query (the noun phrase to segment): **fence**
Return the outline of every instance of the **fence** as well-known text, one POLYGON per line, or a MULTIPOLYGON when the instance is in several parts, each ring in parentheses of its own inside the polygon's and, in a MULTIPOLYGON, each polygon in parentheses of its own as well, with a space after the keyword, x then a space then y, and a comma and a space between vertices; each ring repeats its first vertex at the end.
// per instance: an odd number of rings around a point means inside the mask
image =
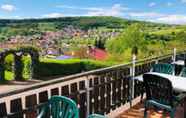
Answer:
MULTIPOLYGON (((35 118, 38 113, 38 108, 41 104, 46 102, 51 96, 56 95, 61 95, 69 97, 73 99, 77 103, 80 110, 80 118, 85 118, 88 114, 95 113, 106 114, 127 103, 130 102, 136 97, 140 95, 140 90, 142 89, 142 85, 139 81, 131 79, 135 76, 142 74, 149 71, 152 65, 159 62, 163 62, 168 63, 172 62, 172 54, 148 59, 141 60, 131 63, 106 68, 78 74, 61 78, 40 83, 20 89, 4 94, 0 94, 0 117, 4 118, 35 118)), ((176 54, 176 58, 185 58, 186 53, 184 52, 176 54)))

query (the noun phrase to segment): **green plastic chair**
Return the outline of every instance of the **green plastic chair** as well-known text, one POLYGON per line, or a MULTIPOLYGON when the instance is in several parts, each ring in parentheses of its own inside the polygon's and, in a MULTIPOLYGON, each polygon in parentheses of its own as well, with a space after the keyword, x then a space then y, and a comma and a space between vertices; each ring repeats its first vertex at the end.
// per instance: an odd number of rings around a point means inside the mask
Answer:
POLYGON ((180 75, 182 77, 186 77, 186 67, 185 67, 181 70, 180 75))
MULTIPOLYGON (((186 96, 186 94, 182 93, 178 95, 177 96, 173 95, 173 89, 171 81, 166 78, 161 77, 157 75, 149 74, 145 74, 143 75, 146 92, 147 99, 146 99, 145 103, 144 118, 147 118, 147 110, 152 107, 150 106, 155 106, 155 108, 158 108, 170 112, 170 114, 171 118, 174 118, 175 114, 176 108, 184 99, 186 96)), ((164 114, 165 116, 165 111, 164 114)))
POLYGON ((108 117, 98 114, 91 114, 91 116, 90 114, 88 118, 106 118, 108 117))
POLYGON ((52 118, 79 118, 79 111, 75 102, 69 98, 62 96, 52 96, 51 98, 46 105, 45 105, 41 108, 41 112, 40 113, 37 117, 38 118, 45 118, 49 112, 51 117, 52 115, 52 118))
POLYGON ((155 72, 169 74, 174 74, 174 66, 170 64, 160 63, 158 64, 154 64, 152 67, 151 72, 155 72))

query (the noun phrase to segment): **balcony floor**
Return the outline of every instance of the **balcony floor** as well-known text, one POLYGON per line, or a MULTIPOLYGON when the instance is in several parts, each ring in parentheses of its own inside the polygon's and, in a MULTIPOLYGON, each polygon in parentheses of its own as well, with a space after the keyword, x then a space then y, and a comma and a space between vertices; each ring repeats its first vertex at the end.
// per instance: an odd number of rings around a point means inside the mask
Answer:
POLYGON ((6 93, 20 89, 30 86, 37 83, 42 82, 41 80, 31 79, 33 80, 21 81, 12 81, 5 84, 0 84, 0 93, 3 94, 1 93, 6 93))
MULTIPOLYGON (((140 103, 136 105, 130 109, 124 112, 119 116, 116 118, 143 118, 144 114, 143 116, 144 112, 144 106, 143 104, 145 103, 140 103)), ((148 112, 148 118, 163 118, 162 115, 162 111, 158 111, 150 110, 148 112)), ((175 118, 184 118, 184 111, 183 107, 179 106, 178 107, 176 111, 176 115, 175 118)), ((168 113, 167 112, 166 118, 170 118, 168 113)))

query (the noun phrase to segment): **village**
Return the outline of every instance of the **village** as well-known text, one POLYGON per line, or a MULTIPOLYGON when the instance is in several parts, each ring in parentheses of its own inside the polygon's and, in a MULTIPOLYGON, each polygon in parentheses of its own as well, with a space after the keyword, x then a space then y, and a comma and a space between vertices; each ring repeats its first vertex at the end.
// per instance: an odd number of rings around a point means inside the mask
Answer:
POLYGON ((22 46, 24 43, 24 46, 32 46, 37 47, 40 52, 38 53, 44 57, 50 58, 54 58, 58 56, 62 59, 75 58, 89 58, 98 60, 102 60, 106 58, 108 54, 107 53, 104 47, 105 40, 111 38, 115 37, 120 33, 119 29, 118 31, 113 29, 90 29, 87 31, 82 30, 77 28, 75 28, 72 26, 68 26, 68 27, 56 32, 50 31, 43 32, 43 33, 38 35, 38 34, 30 36, 18 36, 20 35, 8 37, 8 40, 4 41, 5 42, 0 43, 0 48, 3 49, 18 47, 22 46), (78 43, 81 42, 83 43, 78 43))

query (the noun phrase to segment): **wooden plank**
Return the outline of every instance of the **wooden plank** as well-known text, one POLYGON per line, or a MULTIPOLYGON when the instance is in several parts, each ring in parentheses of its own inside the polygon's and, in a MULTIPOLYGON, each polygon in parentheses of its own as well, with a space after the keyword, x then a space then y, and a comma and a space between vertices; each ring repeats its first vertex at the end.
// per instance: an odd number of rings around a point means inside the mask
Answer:
MULTIPOLYGON (((34 95, 27 96, 25 97, 26 101, 26 103, 25 104, 27 105, 25 105, 27 109, 28 108, 33 107, 37 105, 37 99, 36 94, 32 94, 34 95)), ((35 111, 30 111, 27 113, 26 114, 26 118, 33 118, 37 116, 37 110, 33 110, 35 111)))
MULTIPOLYGON (((97 113, 99 112, 99 102, 98 98, 99 96, 99 87, 95 86, 97 87, 94 87, 93 91, 94 97, 94 112, 97 113)), ((99 83, 99 79, 100 78, 96 77, 94 79, 94 85, 98 85, 99 83)))
POLYGON ((62 86, 62 90, 61 93, 62 91, 61 95, 64 96, 69 97, 69 85, 65 85, 67 86, 62 86))
MULTIPOLYGON (((80 106, 80 118, 85 118, 86 116, 87 109, 86 102, 86 93, 84 92, 85 93, 80 93, 79 97, 78 102, 80 106)), ((81 81, 80 83, 79 81, 79 90, 85 90, 85 81, 81 81)))
POLYGON ((51 89, 51 96, 58 95, 59 95, 59 89, 57 88, 53 88, 55 89, 51 89))
POLYGON ((112 100, 111 98, 112 102, 112 110, 116 109, 116 100, 117 92, 116 94, 117 84, 116 86, 117 78, 117 71, 113 71, 112 74, 112 91, 111 89, 112 93, 112 100))
POLYGON ((106 86, 105 81, 105 74, 103 74, 103 76, 102 74, 100 78, 100 82, 102 85, 100 87, 100 113, 102 114, 106 113, 106 109, 105 106, 106 102, 105 104, 106 101, 105 96, 106 89, 105 91, 106 86))
POLYGON ((106 88, 106 113, 109 113, 111 108, 111 82, 110 84, 111 79, 110 76, 111 78, 111 73, 108 73, 106 76, 106 83, 107 81, 106 88))
MULTIPOLYGON (((11 105, 10 110, 11 113, 21 112, 23 110, 22 107, 22 103, 21 98, 17 98, 19 99, 15 99, 10 102, 11 105)), ((21 113, 13 115, 12 114, 11 118, 23 118, 23 114, 21 113)))
POLYGON ((6 104, 4 103, 0 103, 0 117, 6 116, 7 114, 6 104))

